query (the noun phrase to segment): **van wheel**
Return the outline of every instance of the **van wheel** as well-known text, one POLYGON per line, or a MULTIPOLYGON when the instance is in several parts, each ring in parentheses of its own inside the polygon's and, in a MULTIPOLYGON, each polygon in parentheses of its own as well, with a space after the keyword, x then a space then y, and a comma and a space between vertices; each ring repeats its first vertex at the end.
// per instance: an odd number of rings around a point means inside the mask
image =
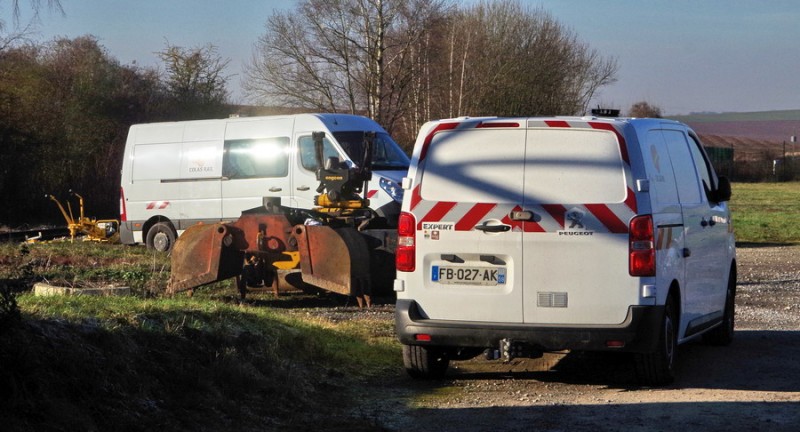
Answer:
POLYGON ((735 322, 735 304, 736 282, 736 273, 735 269, 731 269, 728 284, 725 305, 723 315, 722 323, 717 327, 703 335, 703 341, 711 345, 722 346, 728 346, 733 341, 735 322))
POLYGON ((411 345, 403 345, 403 361, 407 372, 411 377, 419 379, 439 379, 444 377, 449 364, 449 359, 443 349, 436 347, 431 347, 411 345))
POLYGON ((675 366, 677 350, 677 312, 671 295, 666 303, 657 347, 655 351, 648 353, 639 353, 635 354, 636 375, 640 383, 644 385, 657 386, 669 384, 675 380, 675 366))
POLYGON ((161 252, 169 252, 175 243, 176 235, 170 225, 164 222, 160 222, 153 225, 148 231, 146 239, 146 245, 148 249, 155 250, 161 252))

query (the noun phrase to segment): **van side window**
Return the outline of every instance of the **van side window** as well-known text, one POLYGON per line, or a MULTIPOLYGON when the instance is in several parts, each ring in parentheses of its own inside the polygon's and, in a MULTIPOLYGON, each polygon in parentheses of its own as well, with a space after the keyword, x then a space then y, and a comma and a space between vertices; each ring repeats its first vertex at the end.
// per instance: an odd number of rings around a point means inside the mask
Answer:
POLYGON ((231 140, 224 141, 223 176, 232 179, 260 178, 269 177, 284 177, 288 175, 289 137, 279 137, 275 138, 231 140))
POLYGON ((698 173, 702 182, 707 197, 715 185, 712 179, 712 175, 709 161, 706 158, 700 147, 700 143, 695 140, 694 137, 691 137, 689 146, 697 168, 698 173))
MULTIPOLYGON (((314 144, 312 136, 304 136, 299 138, 298 144, 301 164, 303 168, 311 171, 315 171, 319 168, 316 160, 314 144)), ((331 157, 336 157, 342 160, 341 156, 326 136, 323 140, 323 161, 331 157)))
POLYGON ((675 182, 673 181, 674 175, 670 160, 670 155, 666 147, 662 130, 650 130, 646 136, 647 144, 644 160, 647 168, 647 172, 650 173, 651 193, 655 209, 654 210, 679 203, 678 192, 675 182))
POLYGON ((678 190, 678 194, 682 203, 698 203, 702 202, 700 191, 700 186, 697 180, 697 174, 689 146, 684 133, 677 130, 663 130, 663 134, 670 157, 678 190))
MULTIPOLYGON (((407 170, 410 163, 409 159, 387 133, 379 132, 376 135, 373 145, 373 151, 372 166, 374 170, 407 170)), ((358 162, 362 159, 364 150, 364 131, 350 131, 348 132, 334 132, 333 134, 336 140, 351 160, 358 162)))

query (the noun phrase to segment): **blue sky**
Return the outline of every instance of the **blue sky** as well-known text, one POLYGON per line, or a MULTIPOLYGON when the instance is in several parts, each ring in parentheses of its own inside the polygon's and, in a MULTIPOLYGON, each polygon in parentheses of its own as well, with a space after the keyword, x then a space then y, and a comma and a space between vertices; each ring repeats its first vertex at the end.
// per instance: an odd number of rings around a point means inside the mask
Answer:
MULTIPOLYGON (((662 0, 520 0, 527 5, 543 8, 604 56, 616 57, 619 63, 618 82, 601 90, 593 103, 627 110, 635 102, 643 100, 661 107, 664 113, 671 115, 705 111, 730 112, 800 109, 800 2, 795 0, 662 0)), ((242 64, 250 59, 255 41, 264 33, 265 20, 275 9, 288 10, 294 8, 295 0, 60 0, 66 16, 43 10, 34 40, 43 41, 60 36, 72 37, 93 34, 114 58, 125 64, 152 66, 158 63, 155 53, 169 44, 187 47, 198 47, 209 43, 217 46, 221 57, 229 59, 230 89, 238 100, 244 101, 240 88, 242 64)), ((0 0, 0 19, 8 26, 12 24, 10 0, 0 0)), ((29 1, 21 0, 22 24, 30 18, 29 1)))

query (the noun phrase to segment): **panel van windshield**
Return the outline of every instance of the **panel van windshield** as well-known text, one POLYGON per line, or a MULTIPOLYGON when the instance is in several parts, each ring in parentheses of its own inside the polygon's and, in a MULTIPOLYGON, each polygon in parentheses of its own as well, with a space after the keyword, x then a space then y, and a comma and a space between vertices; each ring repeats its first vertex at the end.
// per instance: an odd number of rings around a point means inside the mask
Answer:
MULTIPOLYGON (((409 158, 387 133, 376 133, 376 136, 373 152, 372 169, 376 171, 385 170, 407 170, 409 166, 410 162, 409 158)), ((356 161, 361 160, 363 153, 363 147, 364 131, 354 131, 352 132, 334 132, 333 135, 344 150, 352 160, 356 161)))

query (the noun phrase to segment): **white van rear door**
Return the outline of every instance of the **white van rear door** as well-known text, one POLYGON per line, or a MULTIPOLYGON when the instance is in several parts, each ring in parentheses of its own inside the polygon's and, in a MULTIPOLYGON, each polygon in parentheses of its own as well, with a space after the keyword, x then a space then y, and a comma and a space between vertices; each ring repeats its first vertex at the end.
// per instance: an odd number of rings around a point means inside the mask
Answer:
POLYGON ((521 203, 525 136, 525 129, 470 129, 456 132, 439 132, 433 138, 423 163, 424 169, 419 185, 411 191, 411 210, 417 219, 417 274, 421 273, 422 288, 415 290, 414 297, 424 314, 431 319, 522 323, 522 267, 521 228, 513 229, 509 216, 521 203))
POLYGON ((583 123, 582 128, 554 122, 558 126, 528 129, 524 181, 524 210, 531 216, 524 224, 524 322, 529 323, 566 325, 601 324, 618 324, 624 321, 629 305, 638 303, 638 291, 634 280, 628 273, 628 222, 634 214, 631 204, 633 192, 629 188, 630 169, 623 153, 620 135, 608 130, 594 129, 583 123))

